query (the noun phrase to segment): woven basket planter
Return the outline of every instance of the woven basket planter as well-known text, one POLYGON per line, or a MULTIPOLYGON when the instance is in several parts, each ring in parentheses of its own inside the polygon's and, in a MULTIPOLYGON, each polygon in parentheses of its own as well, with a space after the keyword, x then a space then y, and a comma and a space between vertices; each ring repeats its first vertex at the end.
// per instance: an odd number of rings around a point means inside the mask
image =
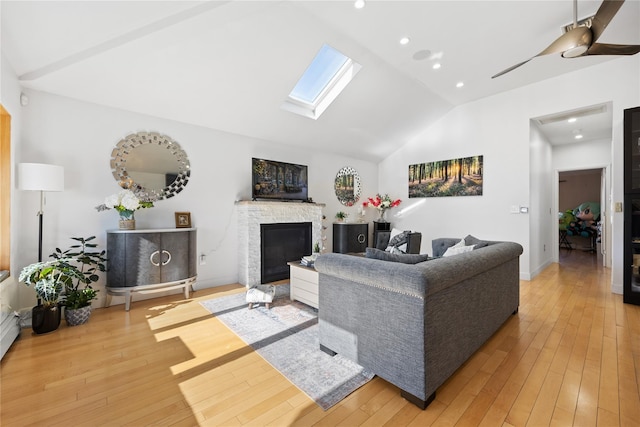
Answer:
POLYGON ((71 309, 65 308, 64 313, 66 322, 68 326, 75 326, 80 325, 85 323, 89 320, 91 313, 92 308, 90 305, 76 309, 71 309))

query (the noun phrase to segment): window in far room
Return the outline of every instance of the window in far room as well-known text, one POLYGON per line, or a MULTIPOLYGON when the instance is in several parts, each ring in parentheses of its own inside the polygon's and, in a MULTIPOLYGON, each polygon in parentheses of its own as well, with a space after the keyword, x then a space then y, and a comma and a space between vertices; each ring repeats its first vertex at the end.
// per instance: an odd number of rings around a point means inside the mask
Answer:
POLYGON ((345 88, 362 67, 351 59, 329 45, 324 44, 286 99, 282 108, 288 111, 313 119, 317 119, 345 88))
POLYGON ((11 191, 11 154, 10 150, 11 134, 11 117, 2 105, 0 105, 0 281, 4 279, 8 274, 10 262, 10 213, 11 191))

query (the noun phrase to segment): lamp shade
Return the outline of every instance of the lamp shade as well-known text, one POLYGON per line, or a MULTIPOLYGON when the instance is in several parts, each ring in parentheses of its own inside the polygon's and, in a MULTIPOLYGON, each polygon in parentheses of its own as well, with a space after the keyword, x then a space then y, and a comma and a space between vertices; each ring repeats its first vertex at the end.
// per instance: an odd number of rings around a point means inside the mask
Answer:
POLYGON ((61 166, 36 163, 20 163, 18 166, 18 182, 20 190, 53 191, 64 191, 64 168, 61 166))

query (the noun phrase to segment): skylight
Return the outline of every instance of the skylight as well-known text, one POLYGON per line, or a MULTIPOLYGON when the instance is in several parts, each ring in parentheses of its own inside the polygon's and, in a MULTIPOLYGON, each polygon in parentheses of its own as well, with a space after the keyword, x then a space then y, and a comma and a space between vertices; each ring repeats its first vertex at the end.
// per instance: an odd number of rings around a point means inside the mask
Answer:
POLYGON ((282 106, 283 109, 314 119, 318 118, 341 92, 362 67, 340 52, 328 45, 324 44, 295 86, 282 106))

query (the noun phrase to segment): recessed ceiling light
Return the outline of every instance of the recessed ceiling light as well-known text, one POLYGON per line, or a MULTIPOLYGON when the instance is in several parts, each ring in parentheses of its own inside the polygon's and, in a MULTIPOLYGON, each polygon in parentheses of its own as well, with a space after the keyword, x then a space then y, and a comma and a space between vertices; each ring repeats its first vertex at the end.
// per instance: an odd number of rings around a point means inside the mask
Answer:
POLYGON ((576 139, 578 140, 583 138, 583 135, 581 134, 577 134, 576 136, 575 134, 575 139, 576 139))
POLYGON ((572 117, 568 119, 568 123, 573 123, 577 121, 577 118, 576 117, 572 117))
POLYGON ((464 83, 462 82, 458 82, 456 85, 457 88, 460 88, 464 86, 464 83))
POLYGON ((365 1, 363 0, 356 0, 354 4, 354 6, 356 9, 360 9, 364 8, 365 4, 365 1))
POLYGON ((435 69, 439 69, 441 68, 441 64, 440 63, 437 63, 433 64, 432 68, 435 69))
POLYGON ((408 37, 404 37, 400 39, 400 43, 401 45, 405 45, 409 43, 410 39, 408 37))

